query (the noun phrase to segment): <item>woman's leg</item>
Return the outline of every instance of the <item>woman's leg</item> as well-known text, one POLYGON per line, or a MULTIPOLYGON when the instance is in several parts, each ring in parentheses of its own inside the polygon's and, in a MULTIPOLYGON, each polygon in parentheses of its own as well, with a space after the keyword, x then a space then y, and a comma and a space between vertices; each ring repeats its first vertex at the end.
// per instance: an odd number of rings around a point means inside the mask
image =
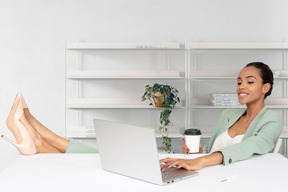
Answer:
POLYGON ((60 152, 65 153, 67 149, 69 142, 70 141, 66 139, 57 135, 51 131, 46 127, 39 122, 30 112, 28 108, 25 108, 24 110, 24 114, 27 120, 32 126, 38 134, 40 137, 41 135, 42 140, 44 140, 55 148, 59 150, 60 152))
POLYGON ((33 125, 33 127, 41 136, 43 138, 49 143, 59 150, 60 152, 65 153, 98 153, 98 149, 96 149, 85 144, 77 141, 75 140, 68 140, 57 135, 51 131, 46 127, 39 122, 30 112, 28 108, 27 107, 24 111, 25 116, 29 122, 33 125))
POLYGON ((37 153, 60 153, 60 151, 48 143, 35 131, 33 127, 27 120, 24 114, 24 109, 26 106, 24 99, 22 100, 22 96, 19 92, 15 99, 10 113, 6 121, 7 127, 10 129, 16 140, 16 143, 3 135, 1 136, 5 139, 12 144, 18 149, 21 154, 27 155, 31 155, 37 153))
POLYGON ((66 153, 64 152, 71 153, 98 153, 98 150, 94 148, 77 141, 73 140, 68 140, 55 134, 46 127, 39 122, 30 112, 26 103, 23 97, 20 93, 18 93, 16 98, 22 101, 23 105, 23 110, 24 114, 21 120, 29 132, 38 148, 37 152, 48 153, 54 153, 52 152, 59 153, 66 153))
POLYGON ((22 117, 20 119, 21 122, 25 127, 28 131, 33 140, 34 144, 36 148, 37 153, 62 153, 58 149, 53 146, 42 137, 38 132, 34 130, 33 125, 32 126, 26 118, 25 115, 22 115, 22 117))

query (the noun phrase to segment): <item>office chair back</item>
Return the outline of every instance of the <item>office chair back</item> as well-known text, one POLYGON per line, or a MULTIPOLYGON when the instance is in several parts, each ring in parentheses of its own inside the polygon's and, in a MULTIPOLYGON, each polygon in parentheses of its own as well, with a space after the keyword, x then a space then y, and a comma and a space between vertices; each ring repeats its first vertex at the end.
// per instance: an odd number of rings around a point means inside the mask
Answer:
POLYGON ((278 153, 280 149, 282 143, 282 139, 280 137, 277 142, 273 151, 273 153, 278 153))

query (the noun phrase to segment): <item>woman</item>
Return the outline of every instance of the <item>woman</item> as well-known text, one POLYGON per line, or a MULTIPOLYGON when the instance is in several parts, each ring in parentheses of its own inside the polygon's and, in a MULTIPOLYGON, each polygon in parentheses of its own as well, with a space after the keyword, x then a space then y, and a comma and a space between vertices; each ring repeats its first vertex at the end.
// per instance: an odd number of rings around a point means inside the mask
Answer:
POLYGON ((44 126, 33 117, 30 112, 24 99, 20 93, 18 93, 15 99, 10 113, 8 117, 6 122, 7 126, 13 134, 16 140, 16 143, 3 135, 2 134, 2 139, 3 138, 15 146, 21 154, 26 155, 32 155, 38 153, 96 153, 99 151, 96 149, 81 143, 74 140, 68 140, 57 135, 44 126))
MULTIPOLYGON (((177 159, 167 158, 159 161, 166 164, 162 169, 162 171, 173 166, 180 168, 184 168, 188 170, 198 170, 204 167, 219 164, 227 165, 237 161, 243 160, 248 158, 254 154, 265 154, 271 152, 274 148, 277 141, 282 131, 282 124, 283 124, 281 116, 277 113, 266 109, 264 105, 264 99, 271 94, 273 86, 273 74, 270 68, 266 64, 259 62, 254 62, 246 65, 241 71, 237 79, 237 86, 236 90, 240 104, 246 104, 247 109, 229 109, 224 111, 221 115, 219 119, 209 142, 203 149, 203 153, 209 153, 211 154, 194 159, 177 159)), ((183 153, 189 153, 189 150, 184 143, 183 148, 183 153)), ((200 151, 202 151, 201 146, 200 147, 200 151)))

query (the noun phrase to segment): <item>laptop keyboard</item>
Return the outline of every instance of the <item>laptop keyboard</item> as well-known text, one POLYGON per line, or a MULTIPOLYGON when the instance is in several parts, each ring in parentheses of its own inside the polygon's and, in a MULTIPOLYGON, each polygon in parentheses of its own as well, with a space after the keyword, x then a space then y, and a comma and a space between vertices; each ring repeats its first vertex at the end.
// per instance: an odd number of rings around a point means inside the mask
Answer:
POLYGON ((178 179, 182 177, 178 174, 172 173, 171 172, 166 170, 167 171, 162 172, 162 179, 164 183, 172 181, 170 182, 174 182, 173 181, 178 179))

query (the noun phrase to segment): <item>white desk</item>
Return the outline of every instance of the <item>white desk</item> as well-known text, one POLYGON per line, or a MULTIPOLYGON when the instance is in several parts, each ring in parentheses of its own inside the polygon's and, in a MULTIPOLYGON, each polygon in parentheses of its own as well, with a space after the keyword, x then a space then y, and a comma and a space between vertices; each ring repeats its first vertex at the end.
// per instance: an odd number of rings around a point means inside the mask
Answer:
MULTIPOLYGON (((142 191, 148 192, 151 191, 176 192, 195 191, 199 192, 204 191, 239 191, 243 192, 252 191, 266 191, 273 192, 288 191, 288 160, 280 154, 270 154, 259 156, 254 156, 248 160, 235 163, 231 165, 227 166, 220 165, 208 167, 201 169, 198 176, 164 186, 159 186, 119 175, 108 172, 102 170, 98 154, 39 154, 32 156, 25 156, 19 155, 0 175, 0 191, 27 191, 31 192, 56 191, 67 191, 72 192, 85 191, 123 191, 127 192, 131 191, 135 192, 142 191), (223 182, 218 181, 231 175, 236 175, 233 179, 223 182)), ((190 156, 179 154, 170 156, 186 158, 190 156)), ((190 155, 191 158, 199 155, 190 155)), ((162 157, 166 155, 159 155, 162 157)))

